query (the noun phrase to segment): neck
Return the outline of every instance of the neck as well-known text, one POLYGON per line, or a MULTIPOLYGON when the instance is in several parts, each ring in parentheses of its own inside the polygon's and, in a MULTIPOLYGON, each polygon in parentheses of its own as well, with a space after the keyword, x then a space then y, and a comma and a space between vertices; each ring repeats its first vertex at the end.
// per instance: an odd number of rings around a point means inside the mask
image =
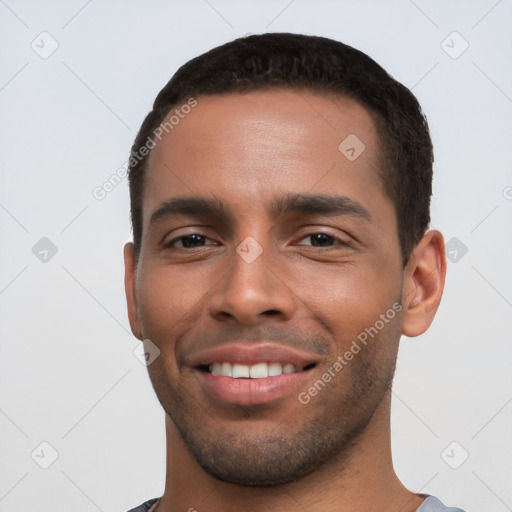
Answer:
POLYGON ((166 415, 167 457, 167 474, 164 494, 158 507, 158 512, 170 512, 183 511, 212 512, 228 510, 243 510, 249 512, 266 512, 270 509, 282 512, 295 512, 299 509, 311 512, 359 512, 363 510, 373 510, 415 512, 425 498, 409 491, 401 484, 394 471, 392 464, 390 434, 390 393, 388 393, 376 411, 369 424, 344 459, 330 466, 321 468, 299 481, 284 485, 262 488, 246 487, 222 482, 207 474, 192 457, 171 418, 166 415))

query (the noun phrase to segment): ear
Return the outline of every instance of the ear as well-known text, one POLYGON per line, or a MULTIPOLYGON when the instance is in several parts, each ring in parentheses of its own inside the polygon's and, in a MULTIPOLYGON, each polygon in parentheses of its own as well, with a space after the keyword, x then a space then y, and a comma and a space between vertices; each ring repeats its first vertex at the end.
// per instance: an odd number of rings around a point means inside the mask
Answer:
POLYGON ((439 306, 444 288, 446 272, 446 262, 444 240, 442 234, 435 230, 429 230, 424 235, 413 251, 404 271, 404 280, 402 294, 403 315, 402 320, 402 334, 411 337, 417 336, 425 332, 431 324, 439 306))
POLYGON ((130 242, 125 244, 124 249, 125 277, 125 290, 127 302, 128 315, 131 329, 134 336, 140 340, 144 337, 142 336, 140 322, 138 316, 138 308, 136 300, 136 272, 135 259, 134 244, 130 242))

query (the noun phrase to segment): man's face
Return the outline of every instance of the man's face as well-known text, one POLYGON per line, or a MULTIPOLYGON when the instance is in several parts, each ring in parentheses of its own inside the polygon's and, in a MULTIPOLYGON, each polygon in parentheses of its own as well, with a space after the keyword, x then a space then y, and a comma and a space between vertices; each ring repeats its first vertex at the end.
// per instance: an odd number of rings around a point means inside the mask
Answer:
POLYGON ((165 412, 172 418, 189 451, 207 472, 224 481, 248 485, 269 485, 293 481, 342 456, 363 430, 390 388, 401 329, 401 314, 385 315, 402 297, 402 269, 395 211, 379 179, 379 139, 369 113, 354 100, 305 92, 274 90, 240 94, 197 97, 198 105, 161 140, 150 156, 143 201, 143 236, 133 305, 138 314, 131 327, 158 347, 161 355, 148 367, 152 383, 165 412), (246 375, 248 365, 255 377, 279 371, 290 363, 294 372, 260 378, 230 377, 229 370, 246 375), (355 159, 362 147, 337 149, 351 133, 364 143, 366 149, 355 159), (185 199, 163 213, 151 223, 152 216, 168 200, 185 199), (343 356, 358 342, 351 361, 343 356), (333 366, 339 355, 344 361, 341 371, 333 366), (357 340, 369 328, 366 345, 357 340))

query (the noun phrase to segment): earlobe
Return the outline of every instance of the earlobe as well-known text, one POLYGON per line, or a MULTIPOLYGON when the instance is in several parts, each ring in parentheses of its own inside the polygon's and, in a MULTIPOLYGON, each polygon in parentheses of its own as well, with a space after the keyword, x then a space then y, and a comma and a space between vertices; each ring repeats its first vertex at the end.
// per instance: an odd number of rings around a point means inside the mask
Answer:
POLYGON ((446 262, 443 236, 438 230, 428 230, 415 248, 404 271, 404 283, 402 293, 403 316, 402 321, 402 334, 411 337, 417 336, 425 332, 431 324, 439 306, 444 288, 446 272, 446 262))
POLYGON ((124 250, 125 276, 125 291, 127 302, 128 315, 131 329, 134 336, 140 340, 143 339, 138 313, 138 308, 136 298, 136 272, 134 246, 133 242, 125 243, 124 250))

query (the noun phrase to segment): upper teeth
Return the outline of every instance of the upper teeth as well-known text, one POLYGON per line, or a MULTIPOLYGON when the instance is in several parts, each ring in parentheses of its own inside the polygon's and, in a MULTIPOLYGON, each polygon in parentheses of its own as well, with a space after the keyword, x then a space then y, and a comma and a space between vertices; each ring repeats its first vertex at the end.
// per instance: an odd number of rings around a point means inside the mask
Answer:
POLYGON ((234 378, 251 378, 255 379, 281 375, 284 373, 292 373, 303 369, 290 364, 281 365, 280 363, 267 363, 263 362, 252 365, 238 364, 237 363, 233 364, 226 362, 222 363, 214 363, 209 366, 209 368, 212 374, 226 376, 234 378))

